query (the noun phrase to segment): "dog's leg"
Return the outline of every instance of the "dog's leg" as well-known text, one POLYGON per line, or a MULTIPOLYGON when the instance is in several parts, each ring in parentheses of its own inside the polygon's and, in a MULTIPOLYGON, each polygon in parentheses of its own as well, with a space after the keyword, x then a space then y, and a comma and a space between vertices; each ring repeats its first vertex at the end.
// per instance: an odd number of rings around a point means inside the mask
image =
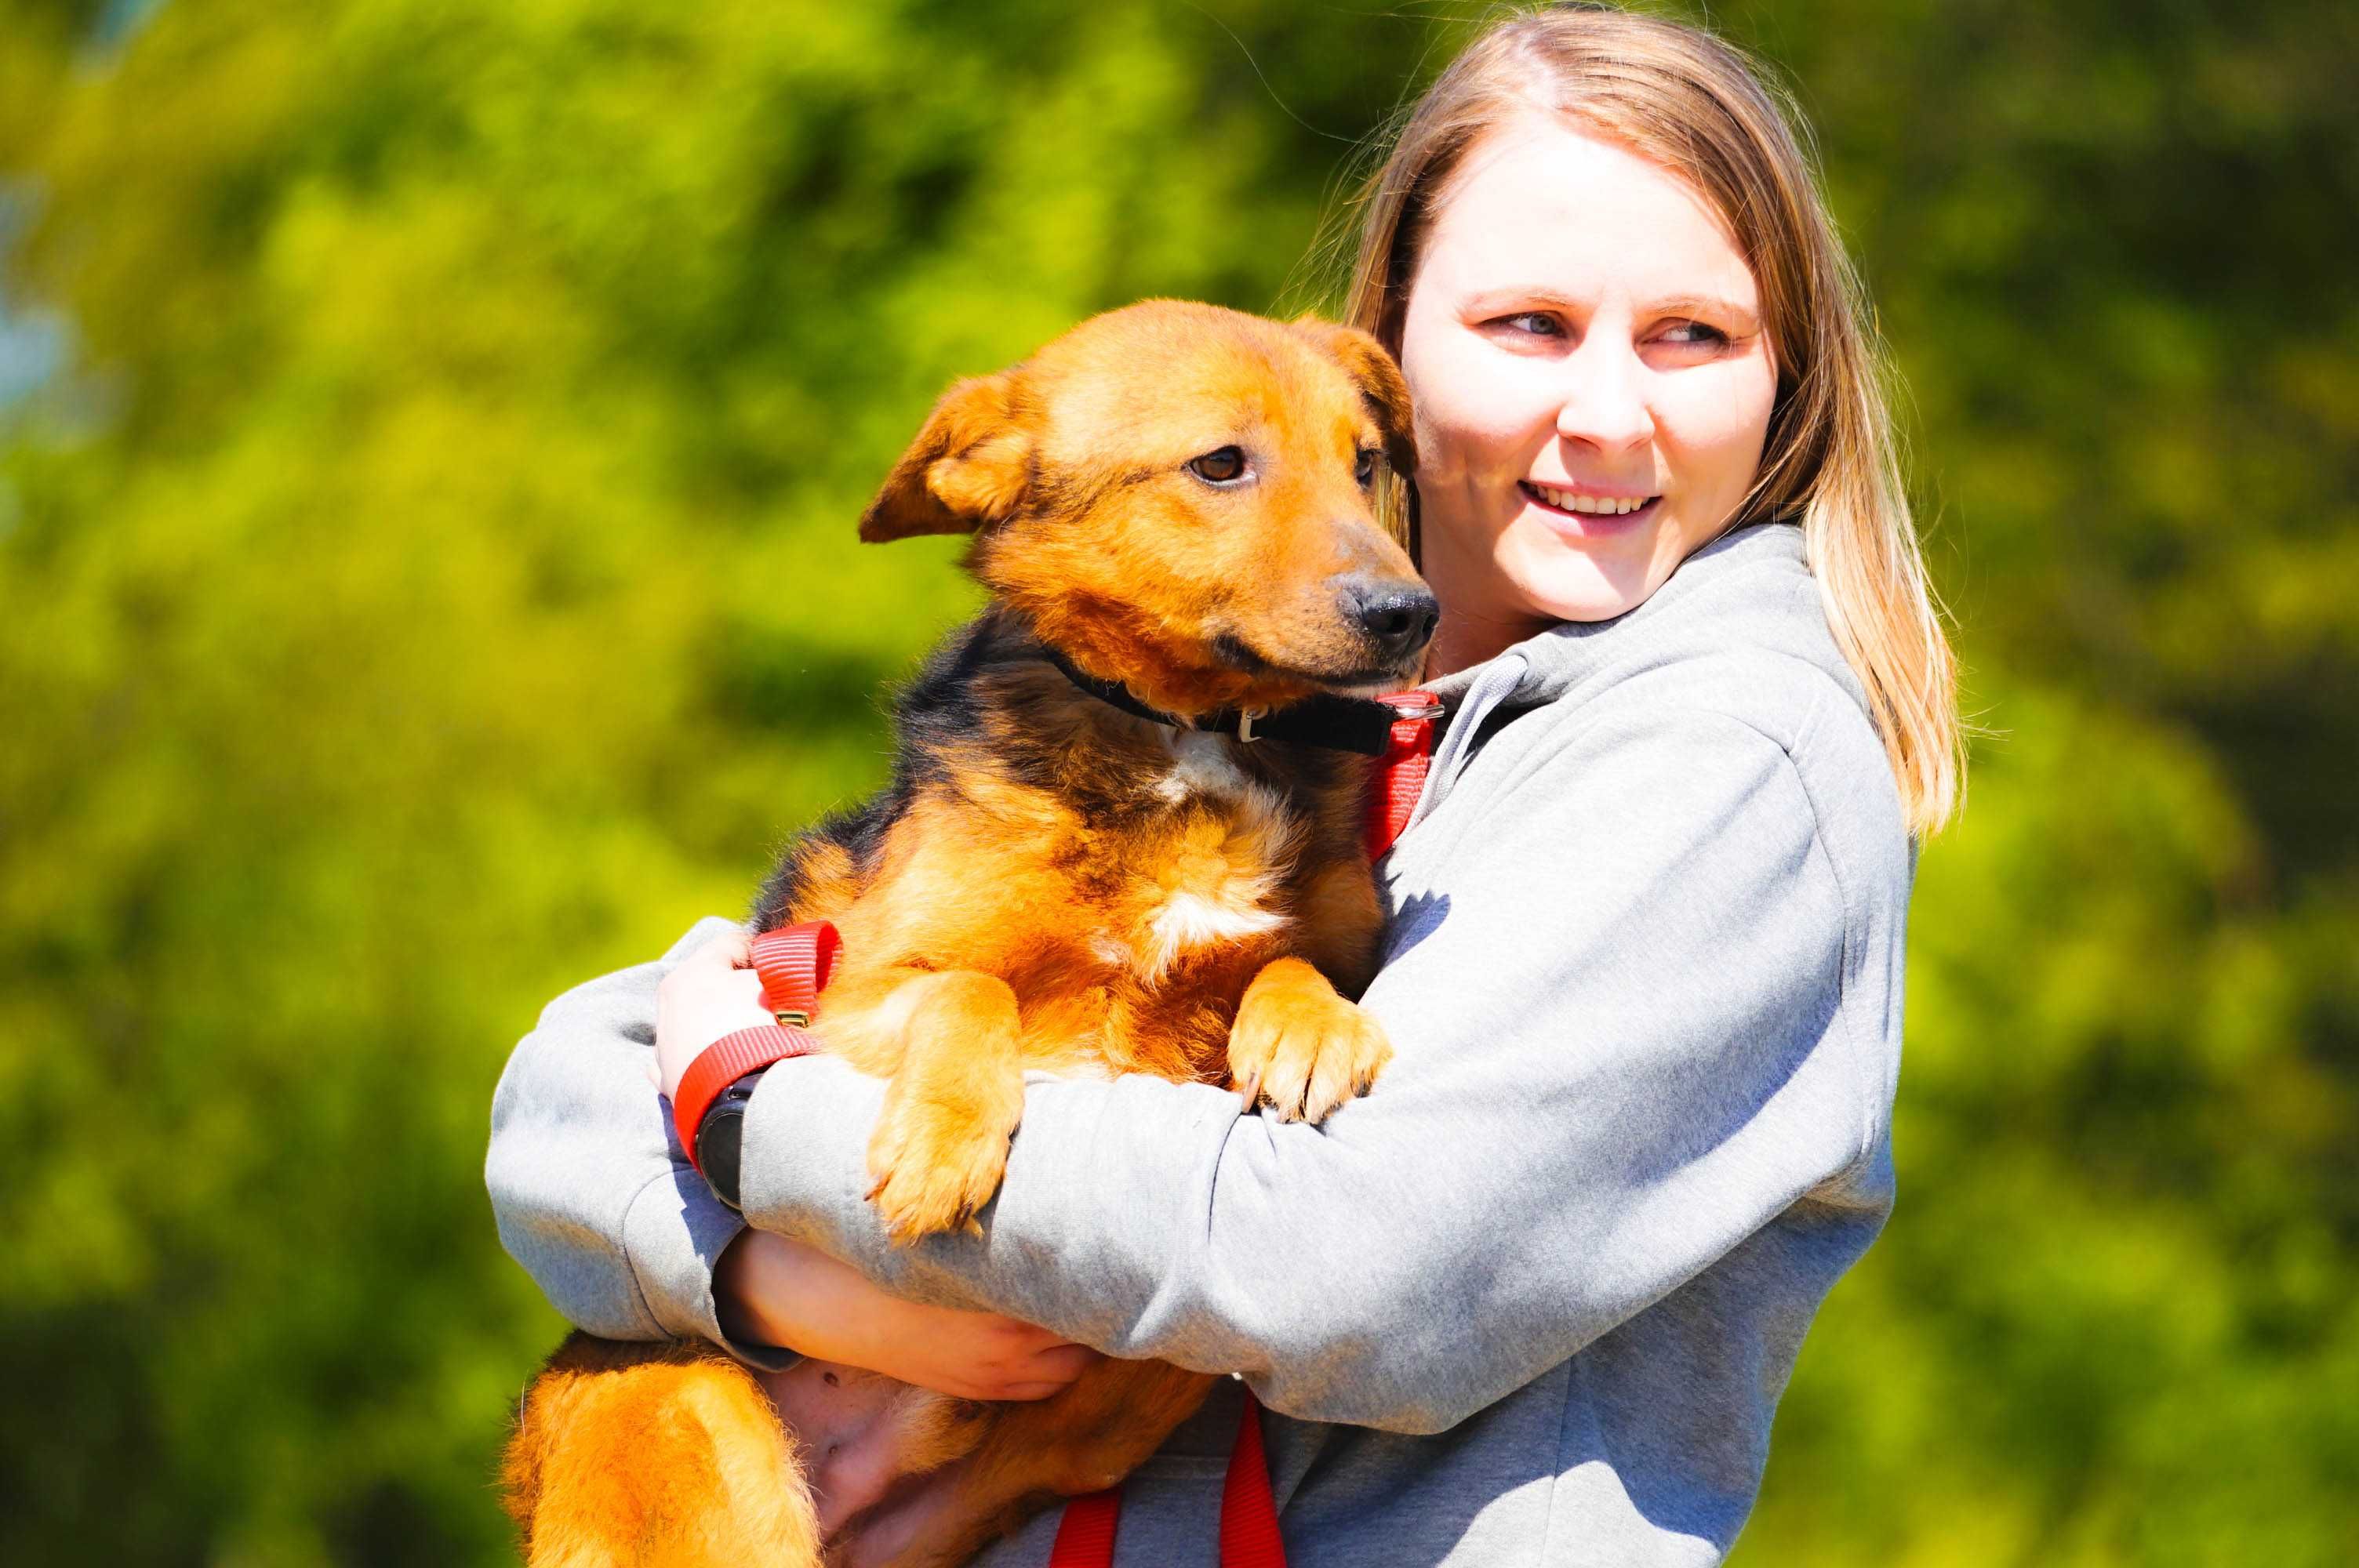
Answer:
POLYGON ((1249 1099, 1266 1102, 1284 1119, 1317 1121, 1367 1087, 1393 1053, 1380 1025, 1358 1006, 1343 998, 1316 968, 1298 957, 1280 957, 1265 966, 1245 991, 1228 1042, 1228 1058, 1233 1082, 1249 1099))
POLYGON ((567 1341, 529 1389, 504 1463, 508 1505, 523 1531, 526 1560, 535 1568, 727 1568, 759 1563, 766 1568, 819 1568, 822 1541, 799 1465, 774 1406, 750 1373, 711 1346, 679 1344, 616 1344, 577 1334, 567 1341))
POLYGON ((1019 1022, 1015 993, 1004 980, 977 971, 955 970, 919 976, 897 989, 888 1005, 902 1016, 902 1052, 869 1144, 868 1164, 876 1184, 870 1193, 896 1239, 905 1241, 964 1225, 995 1195, 1023 1105, 1019 1022))

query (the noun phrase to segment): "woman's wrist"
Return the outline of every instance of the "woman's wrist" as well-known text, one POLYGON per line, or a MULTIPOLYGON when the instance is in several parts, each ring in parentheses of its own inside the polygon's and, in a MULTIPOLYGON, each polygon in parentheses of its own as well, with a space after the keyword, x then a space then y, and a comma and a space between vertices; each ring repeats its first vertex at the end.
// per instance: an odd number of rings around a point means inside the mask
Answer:
POLYGON ((712 1287, 717 1319, 723 1332, 738 1343, 805 1352, 806 1347, 793 1343, 791 1325, 783 1322, 774 1307, 797 1299, 793 1275, 800 1263, 799 1249, 780 1237, 747 1227, 724 1249, 713 1268, 712 1287))

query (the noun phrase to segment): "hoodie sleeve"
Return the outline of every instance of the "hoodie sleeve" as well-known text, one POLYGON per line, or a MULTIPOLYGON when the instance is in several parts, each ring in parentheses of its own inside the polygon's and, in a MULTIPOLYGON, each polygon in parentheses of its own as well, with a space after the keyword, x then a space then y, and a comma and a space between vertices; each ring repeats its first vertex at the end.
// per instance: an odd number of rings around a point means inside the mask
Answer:
MULTIPOLYGON (((766 1076, 748 1111, 743 1191, 752 1223, 815 1243, 905 1295, 1004 1311, 1118 1355, 1244 1374, 1268 1405, 1288 1415, 1414 1432, 1440 1431, 1510 1392, 1689 1281, 1804 1199, 1882 1213, 1884 1065, 1843 1010, 1852 925, 1801 779, 1780 743, 1723 713, 1673 710, 1596 718, 1560 749, 1491 791, 1478 820, 1444 813, 1423 830, 1451 833, 1430 890, 1409 896, 1393 924, 1390 958, 1364 1000, 1386 1024, 1397 1054, 1374 1091, 1314 1128, 1247 1114, 1226 1090, 1133 1076, 1108 1083, 1035 1079, 985 1231, 891 1247, 867 1202, 864 1149, 883 1088, 833 1058, 793 1061, 766 1076)), ((675 1271, 640 1270, 643 1285, 679 1291, 655 1316, 677 1324, 706 1313, 707 1288, 675 1271)))
POLYGON ((673 965, 735 926, 709 917, 691 928, 661 959, 603 977, 558 997, 515 1050, 495 1094, 486 1179, 502 1242, 568 1321, 594 1335, 621 1341, 703 1336, 759 1366, 783 1365, 792 1354, 731 1342, 717 1323, 711 1282, 713 1264, 745 1223, 712 1195, 679 1149, 667 1108, 649 1082, 658 986, 673 965))

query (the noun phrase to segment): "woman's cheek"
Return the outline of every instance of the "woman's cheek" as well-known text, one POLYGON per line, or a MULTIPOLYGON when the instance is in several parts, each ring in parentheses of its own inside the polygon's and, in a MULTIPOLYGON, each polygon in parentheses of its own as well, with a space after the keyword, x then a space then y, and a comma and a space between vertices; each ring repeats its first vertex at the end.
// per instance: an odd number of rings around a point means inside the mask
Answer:
POLYGON ((1414 407, 1419 411, 1419 476, 1432 483, 1496 477, 1503 485, 1522 475, 1537 434, 1544 435, 1553 425, 1544 389, 1525 384, 1537 379, 1512 356, 1501 355, 1474 341, 1452 351, 1430 352, 1417 362, 1419 373, 1408 377, 1414 407))
POLYGON ((1691 373, 1675 379, 1674 387, 1658 395, 1658 432, 1684 450, 1691 461, 1716 469, 1735 467, 1748 485, 1759 460, 1774 400, 1774 378, 1765 362, 1740 360, 1709 373, 1691 373))

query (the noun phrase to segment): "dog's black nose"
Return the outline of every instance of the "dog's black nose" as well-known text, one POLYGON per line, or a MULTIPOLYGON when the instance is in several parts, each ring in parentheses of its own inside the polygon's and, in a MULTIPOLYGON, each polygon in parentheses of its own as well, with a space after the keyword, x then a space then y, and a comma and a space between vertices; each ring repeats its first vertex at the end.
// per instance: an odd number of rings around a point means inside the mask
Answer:
POLYGON ((1339 595, 1344 613, 1381 648, 1388 660, 1403 661, 1424 647, 1432 637, 1440 612, 1435 596, 1421 584, 1393 579, 1363 578, 1348 579, 1342 585, 1339 595))

